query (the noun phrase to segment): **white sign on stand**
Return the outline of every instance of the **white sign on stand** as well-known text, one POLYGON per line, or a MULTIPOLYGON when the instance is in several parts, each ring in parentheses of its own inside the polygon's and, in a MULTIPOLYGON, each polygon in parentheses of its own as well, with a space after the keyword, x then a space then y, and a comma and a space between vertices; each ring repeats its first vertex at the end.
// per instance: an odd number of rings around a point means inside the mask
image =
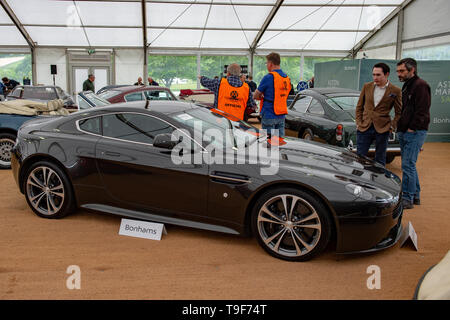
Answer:
POLYGON ((407 241, 409 238, 417 251, 418 251, 417 235, 413 227, 411 222, 409 222, 407 227, 400 239, 400 247, 403 247, 407 241))
POLYGON ((156 240, 161 240, 162 233, 167 234, 164 224, 142 221, 126 219, 122 219, 120 227, 119 234, 122 235, 141 238, 156 240))

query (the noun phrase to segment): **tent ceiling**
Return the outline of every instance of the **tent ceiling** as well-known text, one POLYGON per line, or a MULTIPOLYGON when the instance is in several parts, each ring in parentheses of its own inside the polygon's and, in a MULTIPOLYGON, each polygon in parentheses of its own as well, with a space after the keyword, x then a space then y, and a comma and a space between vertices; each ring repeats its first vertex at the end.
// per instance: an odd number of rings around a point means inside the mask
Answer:
MULTIPOLYGON (((210 0, 147 0, 146 5, 147 41, 150 49, 166 48, 181 49, 219 49, 248 50, 257 38, 255 50, 288 50, 297 51, 306 50, 349 51, 393 11, 402 4, 404 0, 210 0), (272 19, 268 18, 275 6, 281 4, 272 19), (257 36, 261 30, 262 36, 257 36)), ((143 47, 142 4, 139 0, 70 1, 51 0, 1 0, 7 3, 37 46, 80 47, 137 47, 143 47)), ((28 44, 5 12, 1 7, 0 12, 0 31, 3 31, 0 46, 22 46, 28 44)))

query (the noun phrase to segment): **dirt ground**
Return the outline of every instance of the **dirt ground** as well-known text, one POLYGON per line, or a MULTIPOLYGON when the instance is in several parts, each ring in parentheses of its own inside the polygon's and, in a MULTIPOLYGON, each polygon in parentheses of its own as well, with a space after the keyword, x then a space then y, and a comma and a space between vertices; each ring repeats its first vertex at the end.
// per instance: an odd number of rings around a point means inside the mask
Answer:
MULTIPOLYGON (((441 260, 450 248, 449 184, 450 178, 450 143, 426 143, 419 157, 418 166, 422 187, 422 205, 404 212, 404 225, 411 221, 417 233, 419 252, 408 246, 400 248, 398 244, 394 247, 377 253, 361 255, 337 256, 332 247, 313 261, 301 263, 286 262, 273 258, 260 248, 255 239, 166 225, 168 233, 160 242, 118 235, 121 218, 79 210, 74 214, 62 220, 46 220, 34 215, 16 185, 10 170, 0 170, 0 299, 265 299, 411 299, 418 281, 427 269, 441 260), (67 267, 77 265, 81 270, 81 290, 70 290, 66 287, 67 267), (367 268, 372 265, 379 266, 381 271, 381 289, 369 290, 366 281, 372 274, 367 274, 367 268)), ((397 174, 401 174, 400 157, 387 167, 397 174)))

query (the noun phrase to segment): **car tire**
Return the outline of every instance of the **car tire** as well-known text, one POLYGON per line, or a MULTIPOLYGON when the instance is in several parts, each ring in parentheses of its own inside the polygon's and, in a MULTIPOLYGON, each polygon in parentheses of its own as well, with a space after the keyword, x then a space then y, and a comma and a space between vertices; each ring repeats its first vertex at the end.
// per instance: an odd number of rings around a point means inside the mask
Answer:
POLYGON ((393 162, 395 158, 395 155, 386 155, 386 164, 389 164, 393 162))
POLYGON ((72 187, 70 182, 63 170, 52 162, 44 161, 40 161, 30 166, 26 173, 24 181, 24 192, 28 204, 35 214, 42 218, 57 219, 64 217, 74 211, 76 207, 72 187))
POLYGON ((328 210, 323 203, 310 193, 296 188, 276 188, 265 193, 257 200, 253 209, 251 221, 253 234, 256 235, 259 245, 271 255, 282 260, 293 261, 306 261, 312 259, 323 251, 329 243, 332 232, 332 221, 328 210))
POLYGON ((0 136, 0 169, 7 169, 11 168, 11 151, 15 144, 16 137, 14 134, 8 133, 1 133, 0 136))
POLYGON ((312 130, 308 128, 306 128, 302 134, 301 138, 305 140, 312 141, 314 136, 312 130))

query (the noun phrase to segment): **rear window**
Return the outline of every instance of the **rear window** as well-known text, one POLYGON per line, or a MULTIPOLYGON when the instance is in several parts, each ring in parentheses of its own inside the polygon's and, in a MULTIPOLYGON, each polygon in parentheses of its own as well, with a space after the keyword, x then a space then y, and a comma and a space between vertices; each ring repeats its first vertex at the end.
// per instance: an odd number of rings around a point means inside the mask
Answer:
POLYGON ((57 99, 58 99, 58 97, 54 88, 50 87, 24 87, 24 92, 22 98, 27 99, 50 100, 57 99))
POLYGON ((122 92, 114 90, 110 90, 99 94, 99 98, 100 97, 104 99, 108 99, 116 96, 120 94, 122 92))
POLYGON ((335 97, 330 97, 326 99, 326 101, 333 109, 338 110, 352 111, 356 109, 357 101, 358 103, 359 96, 337 96, 335 97))
POLYGON ((92 118, 80 120, 78 124, 80 129, 84 131, 100 135, 101 133, 101 117, 94 117, 96 118, 92 118))

